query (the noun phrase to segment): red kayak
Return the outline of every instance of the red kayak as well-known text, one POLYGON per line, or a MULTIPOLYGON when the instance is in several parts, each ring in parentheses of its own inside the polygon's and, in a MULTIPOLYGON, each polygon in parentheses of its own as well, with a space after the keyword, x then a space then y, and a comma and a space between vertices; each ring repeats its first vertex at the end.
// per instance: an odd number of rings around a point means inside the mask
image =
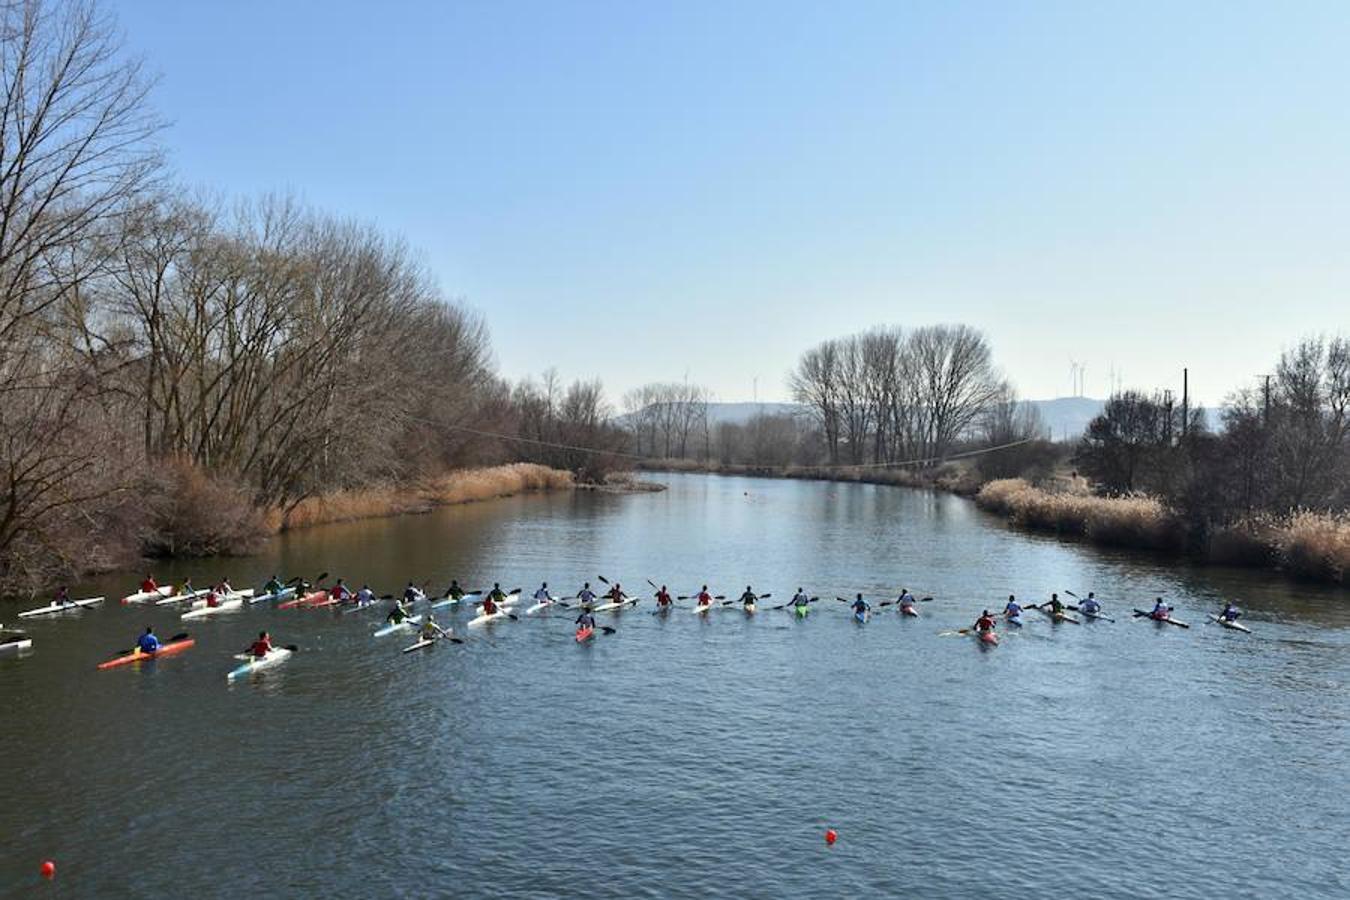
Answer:
POLYGON ((329 594, 327 590, 318 590, 303 595, 299 595, 291 600, 285 601, 277 605, 277 609, 286 609, 304 606, 316 606, 321 604, 328 599, 329 594))
POLYGON ((152 653, 144 653, 137 647, 129 653, 117 656, 98 665, 97 669, 104 670, 132 663, 156 659, 160 657, 173 655, 191 648, 195 643, 195 639, 185 637, 181 639, 162 644, 158 650, 152 653))
POLYGON ((593 637, 594 630, 593 628, 588 626, 588 627, 579 628, 575 634, 575 638, 578 643, 583 642, 593 637))
POLYGON ((997 646, 999 642, 997 634, 992 630, 979 632, 978 637, 981 643, 988 646, 997 646))

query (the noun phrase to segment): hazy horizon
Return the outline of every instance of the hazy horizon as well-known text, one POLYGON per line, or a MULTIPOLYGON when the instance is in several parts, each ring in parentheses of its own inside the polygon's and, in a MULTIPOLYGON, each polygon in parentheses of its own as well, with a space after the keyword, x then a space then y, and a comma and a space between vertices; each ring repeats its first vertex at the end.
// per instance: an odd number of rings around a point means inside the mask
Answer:
POLYGON ((1350 262, 1340 240, 1350 225, 1350 129, 1335 112, 1346 107, 1350 8, 1300 3, 1298 16, 1262 6, 1135 4, 1114 9, 1052 3, 1003 8, 974 4, 520 4, 391 4, 375 16, 368 5, 219 5, 121 1, 112 5, 132 49, 163 77, 152 101, 173 124, 162 140, 181 179, 233 198, 290 190, 322 210, 373 222, 419 249, 446 293, 485 314, 503 375, 517 378, 555 366, 565 378, 600 376, 612 401, 640 382, 690 378, 729 400, 788 400, 784 376, 806 347, 874 325, 964 322, 987 332, 998 362, 1029 399, 1072 395, 1070 361, 1085 363, 1084 394, 1108 395, 1113 371, 1123 386, 1180 391, 1182 366, 1190 366, 1192 396, 1209 407, 1272 369, 1280 351, 1310 333, 1342 331, 1350 262))

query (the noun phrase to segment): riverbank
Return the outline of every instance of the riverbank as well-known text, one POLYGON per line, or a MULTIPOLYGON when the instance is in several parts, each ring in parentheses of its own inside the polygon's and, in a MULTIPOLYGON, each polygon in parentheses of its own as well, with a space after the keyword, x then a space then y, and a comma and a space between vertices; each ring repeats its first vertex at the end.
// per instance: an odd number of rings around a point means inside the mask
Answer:
POLYGON ((1198 537, 1176 514, 1155 498, 1142 496, 1108 498, 1092 495, 1080 479, 1050 491, 1017 478, 996 480, 985 484, 973 498, 980 508, 1006 517, 1013 526, 1084 539, 1099 545, 1191 554, 1204 563, 1275 569, 1301 579, 1345 585, 1350 568, 1350 517, 1304 511, 1285 517, 1267 517, 1230 525, 1198 537))
POLYGON ((484 501, 535 492, 574 489, 578 487, 571 472, 530 463, 516 463, 497 466, 459 470, 403 486, 389 486, 349 491, 339 491, 309 498, 290 508, 269 510, 264 519, 267 529, 273 533, 331 523, 423 513, 445 506, 484 501))
POLYGON ((779 478, 874 484, 938 490, 969 497, 974 496, 984 484, 973 467, 957 463, 950 463, 925 471, 854 466, 809 467, 805 466, 771 467, 672 459, 640 461, 637 466, 641 471, 693 473, 762 478, 779 478))

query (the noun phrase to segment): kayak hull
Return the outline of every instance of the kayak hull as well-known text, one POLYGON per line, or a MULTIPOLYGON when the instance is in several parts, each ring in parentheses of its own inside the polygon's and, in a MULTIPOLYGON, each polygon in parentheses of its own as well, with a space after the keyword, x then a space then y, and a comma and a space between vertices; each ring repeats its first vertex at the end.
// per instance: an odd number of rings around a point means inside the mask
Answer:
POLYGON ((146 653, 137 648, 131 653, 116 657, 99 664, 96 668, 100 670, 106 670, 130 664, 150 661, 183 652, 195 645, 195 639, 187 638, 182 640, 165 643, 156 651, 152 653, 146 653))
POLYGON ((29 618, 75 611, 103 603, 107 598, 100 596, 73 601, 67 604, 61 604, 53 603, 42 607, 18 613, 19 618, 29 618))
POLYGON ((13 656, 19 655, 32 648, 32 638, 23 637, 16 640, 6 641, 0 644, 0 657, 13 656))
POLYGON ((979 641, 982 646, 990 647, 997 646, 999 642, 998 634, 991 630, 990 631, 980 632, 977 635, 979 641))
POLYGON ((585 627, 577 630, 575 634, 575 640, 579 643, 584 642, 592 638, 594 633, 594 629, 590 627, 585 627))
POLYGON ((1210 617, 1215 623, 1229 629, 1243 632, 1248 634, 1252 633, 1250 628, 1238 622, 1226 620, 1219 616, 1215 616, 1211 614, 1210 617))
POLYGON ((174 596, 175 588, 171 585, 163 585, 152 591, 141 591, 126 596, 121 599, 121 605, 128 605, 141 604, 174 596))
POLYGON ((481 597, 481 593, 474 593, 470 594, 466 594, 459 598, 445 597, 431 604, 431 609, 439 609, 444 607, 453 606, 465 602, 472 602, 477 598, 481 597))
POLYGON ((381 637, 400 632, 409 630, 414 627, 420 625, 422 617, 420 615, 407 618, 398 623, 389 623, 385 625, 373 632, 373 637, 381 637))
POLYGON ((232 681, 247 677, 263 670, 274 667, 283 663, 293 654, 291 650, 284 648, 275 648, 265 656, 248 661, 227 674, 227 681, 232 681))
POLYGON ((918 617, 919 615, 916 609, 912 606, 901 606, 899 610, 902 616, 918 617))

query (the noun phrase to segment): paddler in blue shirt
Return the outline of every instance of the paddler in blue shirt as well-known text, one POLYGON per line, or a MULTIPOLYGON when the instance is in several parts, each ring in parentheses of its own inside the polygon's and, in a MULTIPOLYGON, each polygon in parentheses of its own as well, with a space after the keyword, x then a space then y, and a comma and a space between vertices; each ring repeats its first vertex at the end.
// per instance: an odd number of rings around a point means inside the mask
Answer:
POLYGON ((910 594, 906 588, 903 588, 897 602, 900 610, 903 612, 907 609, 913 609, 916 601, 912 594, 910 594))
POLYGON ((870 609, 870 605, 864 600, 862 594, 858 593, 855 600, 851 606, 855 616, 860 616, 865 617, 867 613, 870 609))
POLYGON ((575 621, 578 630, 586 628, 595 628, 596 621, 593 615, 588 608, 583 607, 581 612, 575 621))
POLYGON ((1080 602, 1079 609, 1082 612, 1095 615, 1100 611, 1101 607, 1100 603, 1096 600, 1094 592, 1089 592, 1088 597, 1080 602))
POLYGON ((1240 610, 1233 601, 1226 601, 1226 604, 1219 618, 1228 622, 1234 622, 1239 618, 1241 614, 1240 610))
POLYGON ((150 654, 157 652, 161 645, 159 639, 154 635, 152 626, 147 625, 145 631, 139 638, 137 644, 138 649, 143 653, 150 654))
POLYGON ((585 582, 582 589, 577 593, 577 598, 581 603, 583 607, 589 606, 596 598, 595 594, 590 588, 589 582, 585 582))
POLYGON ((423 596, 421 592, 412 581, 409 581, 407 586, 403 595, 403 603, 408 604, 414 603, 423 596))
POLYGON ((1010 595, 1003 611, 1004 616, 1011 624, 1020 625, 1021 623, 1020 619, 1022 611, 1022 607, 1017 602, 1014 595, 1010 595))
POLYGON ((1165 620, 1169 618, 1172 607, 1164 602, 1162 597, 1156 598, 1154 609, 1149 613, 1150 617, 1156 620, 1165 620))
POLYGON ((792 598, 791 605, 796 608, 800 608, 809 606, 810 599, 804 592, 803 588, 799 586, 796 593, 792 598))

